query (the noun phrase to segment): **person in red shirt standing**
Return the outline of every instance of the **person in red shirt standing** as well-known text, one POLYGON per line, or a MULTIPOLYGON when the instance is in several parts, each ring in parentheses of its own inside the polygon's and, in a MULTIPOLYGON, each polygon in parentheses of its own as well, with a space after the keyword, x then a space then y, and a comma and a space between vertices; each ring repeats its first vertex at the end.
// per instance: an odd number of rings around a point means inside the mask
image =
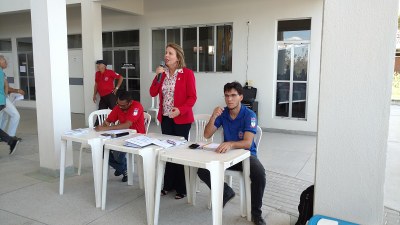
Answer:
MULTIPOLYGON (((192 70, 186 68, 183 49, 178 45, 170 42, 166 47, 164 59, 165 63, 165 67, 159 66, 156 70, 156 75, 150 87, 150 94, 153 98, 158 95, 160 100, 158 119, 161 123, 162 134, 181 136, 188 140, 189 131, 194 120, 193 107, 197 99, 195 76, 192 70)), ((167 162, 164 177, 164 186, 161 195, 165 195, 172 190, 176 190, 175 200, 185 198, 186 192, 184 169, 183 165, 176 164, 167 162)))
POLYGON ((98 92, 100 96, 99 109, 113 109, 117 101, 116 94, 123 81, 123 77, 117 73, 113 71, 106 68, 106 62, 103 60, 97 60, 96 63, 98 70, 95 75, 95 81, 93 98, 93 102, 96 103, 96 97, 98 92), (114 80, 118 80, 117 84, 114 88, 114 80))
MULTIPOLYGON (((124 129, 135 129, 139 133, 145 134, 144 113, 143 107, 140 102, 132 100, 130 94, 125 91, 120 91, 118 95, 117 105, 113 109, 104 122, 102 126, 96 126, 95 131, 102 131, 124 129), (119 125, 111 125, 118 121, 119 121, 119 125)), ((113 175, 118 176, 123 175, 122 182, 127 182, 127 174, 126 153, 122 152, 114 151, 110 151, 109 164, 116 170, 113 175)))

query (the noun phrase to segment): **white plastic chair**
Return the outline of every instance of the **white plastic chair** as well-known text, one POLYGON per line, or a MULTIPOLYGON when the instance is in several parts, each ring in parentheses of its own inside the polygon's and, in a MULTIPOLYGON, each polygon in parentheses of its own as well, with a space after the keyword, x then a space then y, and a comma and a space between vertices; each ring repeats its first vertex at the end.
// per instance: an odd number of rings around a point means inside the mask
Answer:
MULTIPOLYGON (((227 182, 230 187, 232 187, 232 177, 236 177, 239 178, 239 184, 240 184, 239 188, 240 192, 240 203, 241 215, 242 217, 246 217, 246 209, 245 205, 246 201, 251 201, 251 199, 246 199, 245 196, 245 189, 243 172, 241 171, 229 170, 229 169, 225 171, 225 175, 228 182, 227 182)), ((260 126, 257 126, 257 131, 254 138, 254 141, 256 145, 256 150, 258 153, 258 151, 262 136, 262 130, 260 126)), ((211 209, 211 194, 210 197, 208 208, 211 209)), ((222 143, 224 139, 223 132, 221 133, 221 141, 222 143)))
POLYGON ((151 122, 151 118, 152 118, 150 114, 145 112, 144 111, 144 115, 145 131, 147 135, 149 127, 149 126, 151 122))
MULTIPOLYGON (((98 121, 101 126, 103 123, 107 118, 111 111, 110 109, 101 109, 103 110, 98 110, 91 113, 88 118, 88 122, 89 128, 93 128, 94 127, 95 119, 95 117, 98 121)), ((83 148, 87 148, 90 147, 90 146, 86 144, 82 144, 80 150, 79 158, 78 175, 81 175, 81 168, 82 156, 82 152, 83 148)))
POLYGON ((196 133, 195 140, 197 142, 204 142, 213 141, 213 136, 208 139, 207 140, 204 136, 204 131, 206 126, 210 119, 211 115, 207 114, 198 114, 194 115, 196 133))
POLYGON ((158 118, 159 104, 159 98, 157 95, 156 97, 152 97, 152 101, 151 108, 150 107, 147 111, 156 113, 155 114, 155 121, 158 127, 159 123, 159 122, 157 118, 158 118))
MULTIPOLYGON (((213 135, 208 139, 207 140, 204 136, 204 132, 205 128, 209 121, 211 117, 211 115, 207 114, 196 114, 195 116, 194 114, 195 126, 196 133, 195 136, 195 141, 196 143, 201 142, 208 142, 208 141, 212 142, 213 140, 213 135)), ((200 180, 197 176, 196 179, 196 192, 200 192, 199 189, 199 184, 200 180)), ((190 134, 189 132, 189 138, 188 138, 190 141, 190 134)))

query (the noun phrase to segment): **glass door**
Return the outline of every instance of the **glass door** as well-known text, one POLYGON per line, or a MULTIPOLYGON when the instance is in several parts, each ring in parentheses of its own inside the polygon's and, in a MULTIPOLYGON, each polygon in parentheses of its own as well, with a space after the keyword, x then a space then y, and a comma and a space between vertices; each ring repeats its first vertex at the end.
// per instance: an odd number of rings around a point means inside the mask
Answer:
POLYGON ((127 50, 127 58, 128 66, 126 66, 126 70, 127 76, 126 78, 127 82, 127 90, 129 90, 132 92, 134 100, 140 101, 140 65, 139 50, 127 50))
POLYGON ((119 49, 117 50, 107 50, 103 51, 103 59, 107 60, 108 63, 112 63, 112 69, 117 73, 124 77, 123 83, 121 85, 120 90, 126 90, 132 93, 133 99, 140 102, 140 65, 139 50, 133 49, 119 49))
POLYGON ((35 87, 34 72, 33 53, 31 52, 27 52, 25 53, 19 53, 18 55, 18 59, 20 84, 20 88, 25 91, 25 96, 23 97, 27 100, 34 100, 36 99, 35 94, 35 87))

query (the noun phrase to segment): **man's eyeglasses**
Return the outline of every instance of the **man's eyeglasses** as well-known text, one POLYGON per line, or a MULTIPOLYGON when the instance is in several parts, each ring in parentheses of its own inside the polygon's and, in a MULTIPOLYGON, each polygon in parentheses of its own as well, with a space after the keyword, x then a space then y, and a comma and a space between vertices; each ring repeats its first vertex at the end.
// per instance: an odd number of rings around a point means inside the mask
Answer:
POLYGON ((130 105, 130 103, 124 104, 125 105, 118 104, 118 101, 117 104, 120 109, 125 109, 129 107, 130 105))
POLYGON ((225 99, 234 98, 235 98, 239 95, 237 94, 226 94, 224 95, 225 99))

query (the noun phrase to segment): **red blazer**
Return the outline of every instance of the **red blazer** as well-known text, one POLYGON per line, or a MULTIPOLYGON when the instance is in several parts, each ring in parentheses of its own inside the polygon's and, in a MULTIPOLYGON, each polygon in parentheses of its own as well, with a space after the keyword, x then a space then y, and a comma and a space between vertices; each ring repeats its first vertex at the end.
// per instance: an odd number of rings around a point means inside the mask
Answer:
MULTIPOLYGON (((183 67, 182 72, 178 72, 174 92, 174 106, 178 108, 181 114, 173 119, 176 124, 186 124, 194 122, 194 117, 192 109, 197 99, 195 77, 193 71, 183 67)), ((162 85, 166 76, 165 72, 162 75, 161 81, 157 83, 157 75, 154 79, 150 88, 150 95, 153 97, 159 95, 159 105, 158 120, 162 123, 163 106, 163 102, 162 85)))

